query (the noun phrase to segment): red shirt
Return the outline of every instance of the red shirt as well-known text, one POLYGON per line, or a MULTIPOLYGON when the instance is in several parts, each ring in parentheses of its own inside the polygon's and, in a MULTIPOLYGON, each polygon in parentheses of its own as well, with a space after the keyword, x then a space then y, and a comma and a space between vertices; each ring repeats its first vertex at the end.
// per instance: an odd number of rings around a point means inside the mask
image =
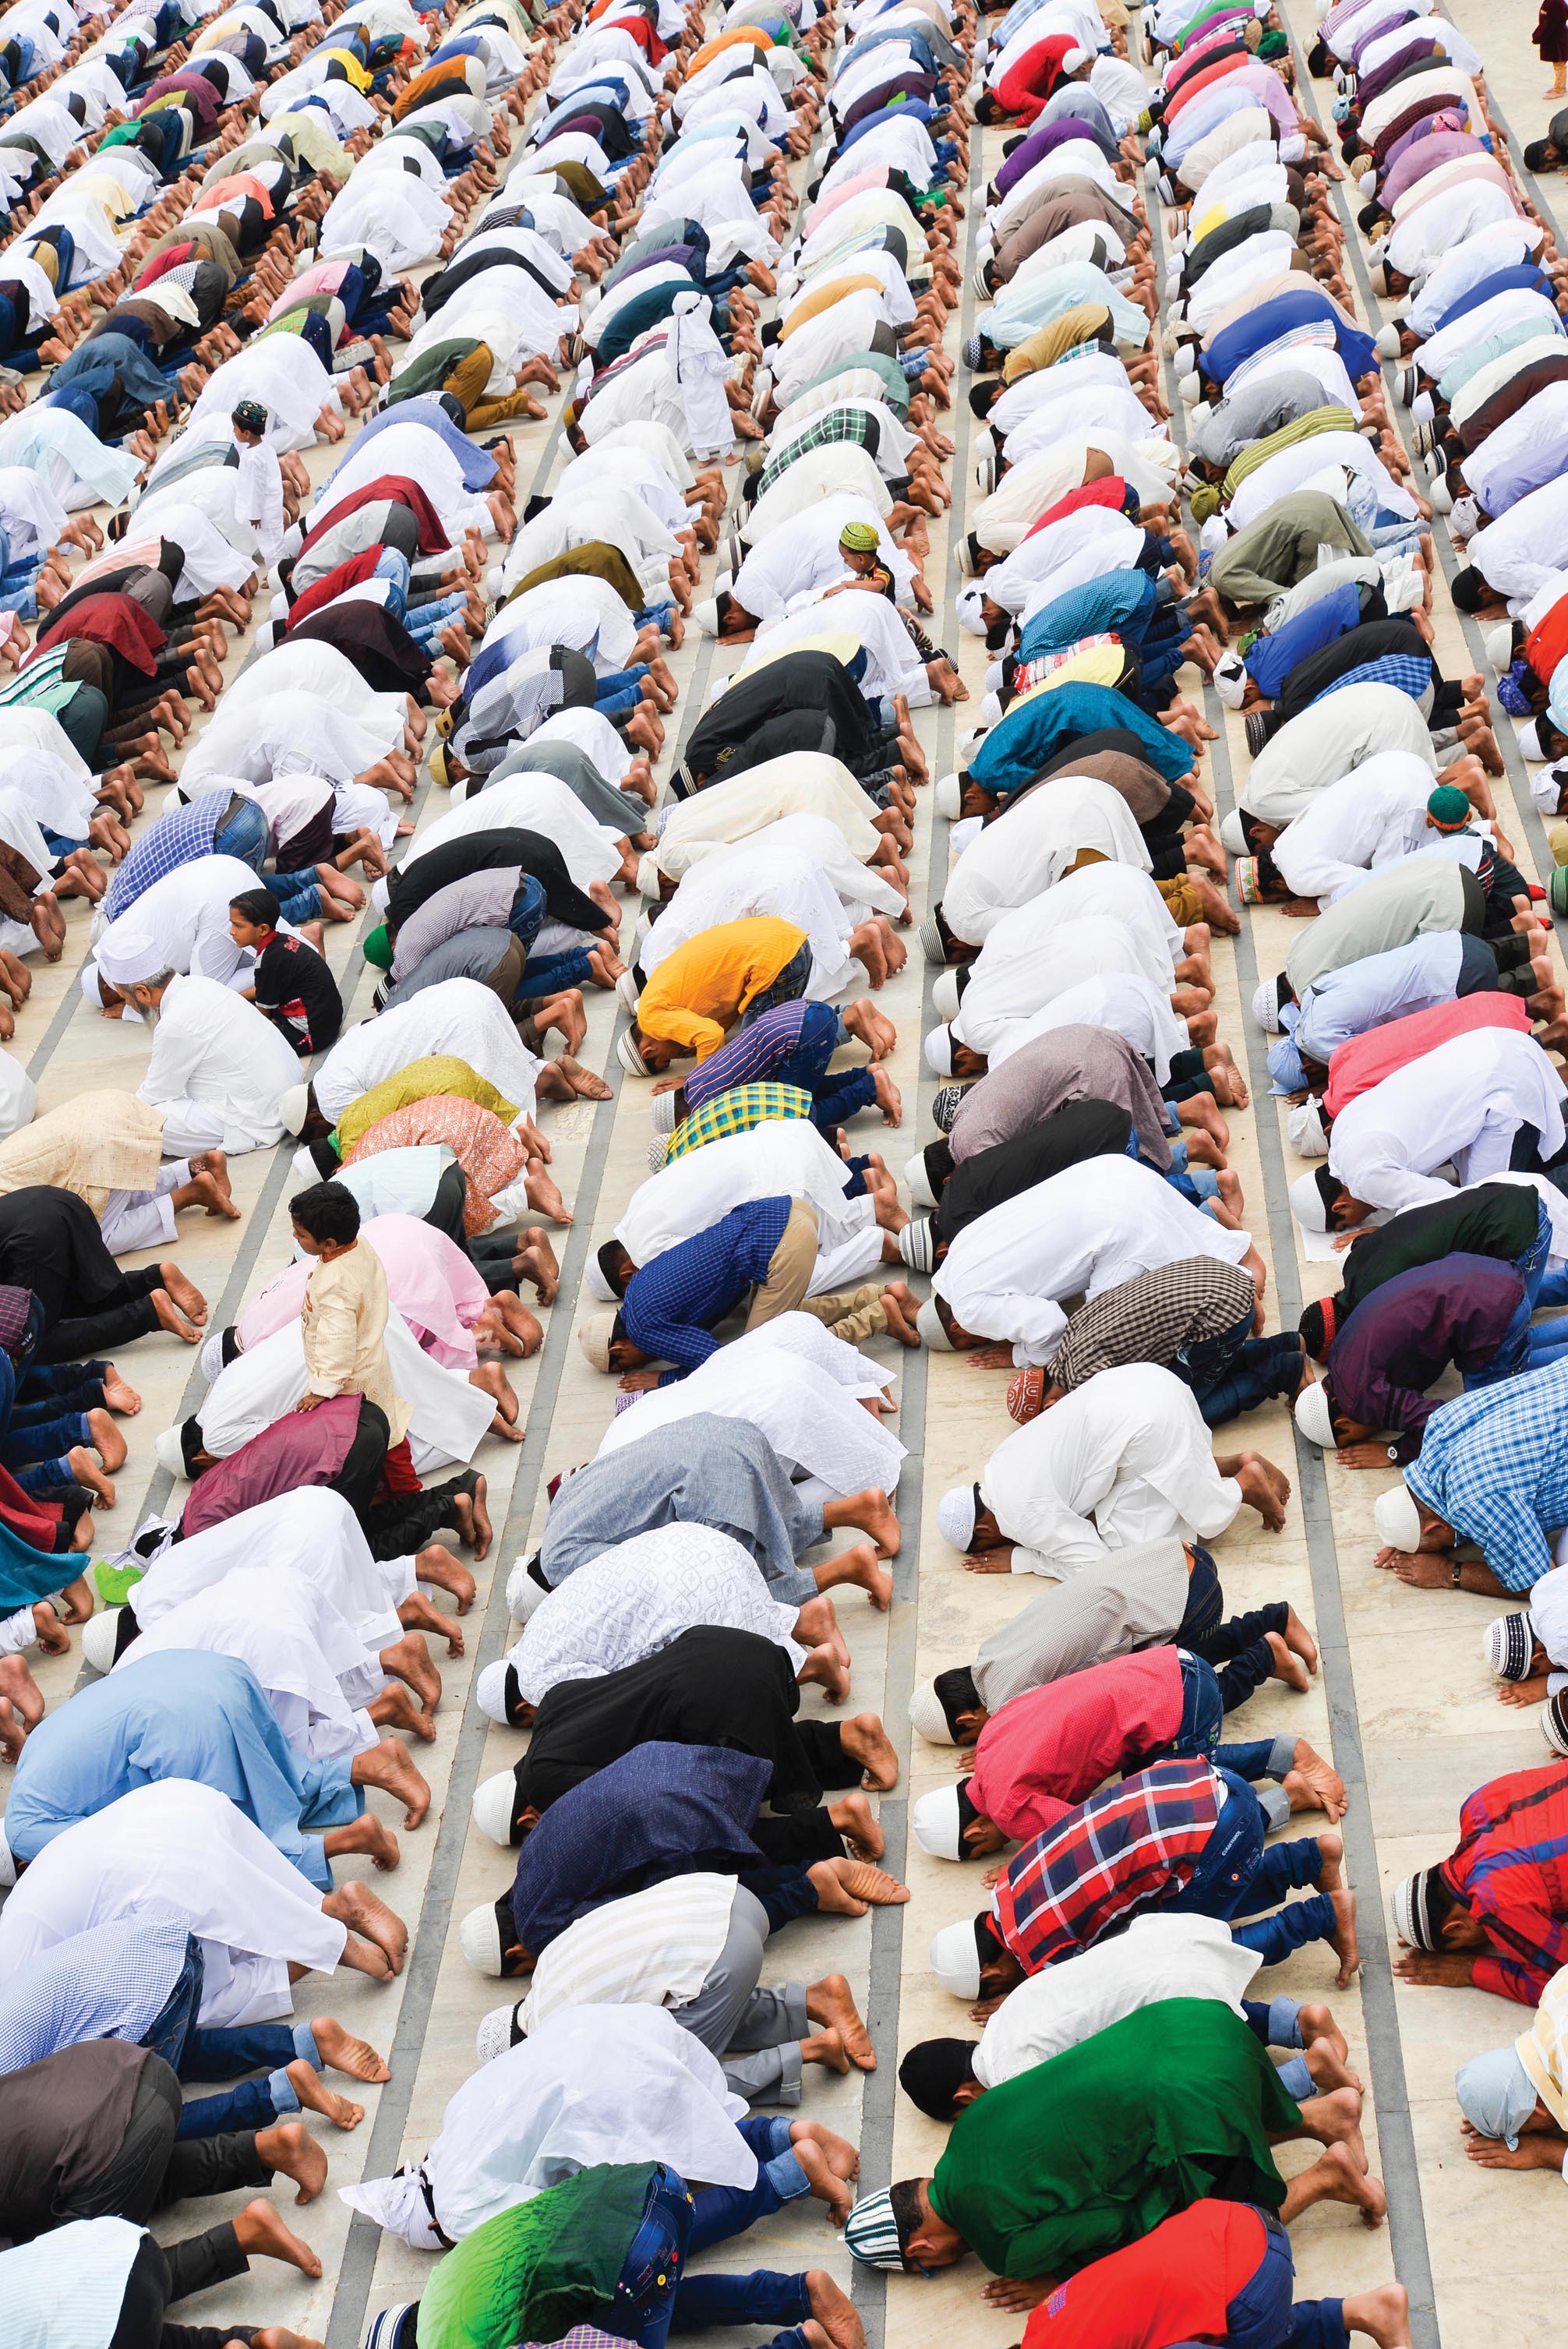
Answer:
POLYGON ((1532 671, 1543 685, 1549 685, 1556 667, 1568 654, 1568 595, 1561 595, 1524 639, 1522 652, 1532 671))
POLYGON ((1522 999, 1490 989, 1413 1013, 1351 1039, 1333 1052, 1324 1100, 1331 1118, 1336 1116, 1351 1101, 1442 1043, 1462 1034, 1484 1029, 1510 1030, 1528 1033, 1532 1019, 1522 999))
POLYGON ((1166 1646, 1109 1660, 1008 1700, 988 1722, 977 1743, 975 1769, 967 1788, 975 1806, 1015 1840, 1027 1840, 1054 1825, 1107 1779, 1142 1764, 1170 1744, 1179 1731, 1182 1711, 1181 1669, 1178 1650, 1166 1646))
POLYGON ((1023 2349, 1165 2349, 1199 2339, 1221 2342, 1226 2336, 1228 2302, 1253 2276, 1264 2256, 1265 2232, 1257 2210, 1243 2204, 1203 2199, 1164 2221, 1147 2237, 1080 2270, 1032 2312, 1024 2333, 1023 2349))

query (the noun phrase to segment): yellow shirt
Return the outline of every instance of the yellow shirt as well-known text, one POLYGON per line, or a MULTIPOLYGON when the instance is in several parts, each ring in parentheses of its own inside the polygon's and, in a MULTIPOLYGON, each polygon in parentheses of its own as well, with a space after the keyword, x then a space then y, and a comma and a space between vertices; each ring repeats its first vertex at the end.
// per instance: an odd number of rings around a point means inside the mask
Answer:
POLYGON ((520 1111, 459 1056, 438 1054, 416 1061, 360 1095, 340 1116, 335 1132, 339 1154, 342 1159, 375 1123, 394 1111, 432 1095, 453 1095, 477 1102, 511 1126, 520 1111))
POLYGON ((357 1394, 377 1404, 387 1414, 392 1445, 401 1442, 407 1429, 408 1407, 395 1392, 385 1338, 390 1303, 385 1271, 374 1249, 361 1240, 330 1261, 315 1263, 305 1290, 302 1317, 308 1392, 320 1395, 357 1394))
POLYGON ((826 285, 802 296, 794 305, 780 328, 779 340, 786 343, 796 330, 837 305, 839 301, 860 290, 872 290, 881 295, 885 291, 882 278, 867 272, 834 277, 826 285))
POLYGON ((807 943, 806 934, 796 926, 772 916, 756 916, 713 926, 674 951, 660 966, 640 995, 635 1020, 645 1034, 692 1050, 700 1063, 723 1043, 726 1031, 807 943))

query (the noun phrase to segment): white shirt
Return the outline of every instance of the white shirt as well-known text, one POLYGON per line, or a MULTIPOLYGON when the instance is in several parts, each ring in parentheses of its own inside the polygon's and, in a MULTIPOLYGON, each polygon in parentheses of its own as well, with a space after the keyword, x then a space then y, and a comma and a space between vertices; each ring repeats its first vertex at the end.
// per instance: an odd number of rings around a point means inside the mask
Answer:
POLYGON ((1229 1526, 1243 1499, 1236 1481, 1220 1476, 1196 1398, 1183 1381, 1158 1364, 1133 1364, 1104 1371, 1004 1442, 992 1455, 980 1480, 981 1500, 994 1513, 1004 1538, 1014 1542, 1012 1570, 1064 1577, 1113 1551, 1171 1536, 1211 1542, 1229 1526))
POLYGON ((1090 1299, 1136 1275, 1200 1254, 1238 1266, 1253 1246, 1249 1233, 1226 1229, 1201 1212, 1153 1170, 1125 1157, 1099 1156, 1068 1168, 977 1217, 957 1236, 932 1286, 964 1330, 988 1340, 1012 1341, 1016 1367, 1049 1362, 1067 1326, 1058 1300, 1081 1295, 1090 1299))
POLYGON ((1334 1122, 1329 1152, 1329 1168, 1354 1197, 1393 1213, 1452 1195, 1452 1186, 1431 1171, 1452 1160, 1463 1185, 1473 1185, 1507 1168, 1513 1139, 1522 1123, 1536 1129, 1541 1156, 1549 1159, 1563 1145, 1563 1089, 1550 1060, 1532 1036, 1510 1030, 1482 1030, 1451 1038, 1349 1102, 1334 1122))
POLYGON ((247 966, 248 951, 235 944, 229 930, 229 905, 233 898, 260 885, 254 869, 236 857, 217 854, 199 857, 161 876, 139 896, 126 913, 111 922, 98 943, 98 957, 108 952, 112 969, 117 945, 139 933, 151 934, 162 967, 230 986, 247 966))
POLYGON ((516 1030, 494 992, 479 982, 460 976, 423 989, 417 998, 347 1031, 327 1055, 313 1080, 316 1103, 323 1115, 334 1122, 360 1095, 419 1059, 447 1055, 460 1058, 520 1109, 533 1110, 536 1081, 543 1064, 522 1046, 516 1030))
POLYGON ((1236 2011, 1262 1960, 1233 1937, 1228 1924, 1204 1915, 1154 1915, 1137 1918, 1126 1930, 1052 1966, 1016 1987, 986 2023, 973 2059, 975 2075, 985 2087, 994 2087, 1081 2043, 1140 2008, 1180 1998, 1212 1999, 1236 2011))
POLYGON ((1152 860, 1124 799, 1109 785, 1088 778, 1057 774, 1047 790, 1031 792, 983 828, 962 854, 942 893, 942 914, 955 938, 982 946, 1005 914, 1047 891, 1085 847, 1098 849, 1109 860, 1149 874, 1152 860))
POLYGON ((1395 688, 1375 680, 1348 686, 1319 700, 1290 720, 1272 737, 1246 776, 1238 797, 1246 812, 1268 824, 1286 826, 1306 811, 1315 794, 1345 778, 1374 755, 1396 750, 1407 752, 1437 772, 1429 729, 1413 699, 1395 688))
POLYGON ((727 1938, 737 1881, 733 1877, 698 1873, 681 1876, 598 1908, 573 1924, 541 1954, 521 2019, 529 2035, 562 2010, 572 2007, 638 2005, 679 2009, 699 1993, 727 1938))
POLYGON ((408 1563, 376 1561, 348 1502, 322 1487, 302 1487, 273 1498, 170 1546, 151 1562, 135 1591, 135 1614, 144 1634, 257 1557, 265 1557, 268 1572, 304 1575, 317 1588, 335 1614, 347 1621, 366 1651, 373 1652, 402 1637, 396 1607, 414 1590, 408 1563))
POLYGON ((736 1206, 766 1197, 785 1196, 808 1202, 829 1228, 823 1244, 832 1245, 833 1226, 855 1226, 864 1222, 870 1201, 844 1196, 851 1171, 810 1120, 768 1119, 743 1133, 722 1137, 672 1162, 637 1186, 614 1234, 636 1266, 645 1266, 674 1246, 712 1227, 736 1206))
POLYGON ((210 978, 175 977, 164 990, 147 1072, 138 1097, 171 1116, 184 1102, 219 1110, 223 1122, 222 1147, 241 1154, 278 1143, 284 1131, 278 1102, 299 1081, 299 1062, 290 1044, 252 1002, 210 978))
POLYGON ((1426 803, 1432 788, 1431 770, 1420 758, 1407 752, 1394 751, 1375 755, 1316 797, 1280 835, 1270 854, 1295 895, 1326 898, 1364 874, 1424 843, 1426 803))

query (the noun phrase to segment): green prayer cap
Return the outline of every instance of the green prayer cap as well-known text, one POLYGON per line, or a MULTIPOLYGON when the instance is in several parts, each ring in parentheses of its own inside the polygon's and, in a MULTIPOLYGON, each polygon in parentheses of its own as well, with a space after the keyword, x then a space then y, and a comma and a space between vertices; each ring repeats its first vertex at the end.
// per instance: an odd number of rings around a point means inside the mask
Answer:
POLYGON ((393 958, 393 953, 384 922, 366 936, 362 947, 366 960, 379 969, 390 969, 393 958))
POLYGON ((862 521, 851 521, 844 526, 841 535, 840 544, 854 552, 874 552, 880 544, 878 534, 874 525, 862 521))
POLYGON ((1441 831, 1462 829, 1471 820, 1471 805, 1465 792, 1455 785, 1440 785, 1432 791, 1427 802, 1427 812, 1434 826, 1441 831))
POLYGON ((1219 491, 1212 484, 1206 483, 1192 493, 1190 502, 1192 517, 1200 525, 1220 511, 1222 502, 1219 491))

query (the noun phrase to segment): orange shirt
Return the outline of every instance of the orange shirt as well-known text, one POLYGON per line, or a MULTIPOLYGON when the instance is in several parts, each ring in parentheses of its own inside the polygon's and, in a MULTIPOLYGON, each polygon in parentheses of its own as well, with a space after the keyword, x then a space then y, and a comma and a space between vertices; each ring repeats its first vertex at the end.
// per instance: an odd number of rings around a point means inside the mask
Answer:
POLYGON ((675 950, 660 966, 640 995, 636 1014, 637 1026, 649 1037, 676 1043, 704 1061, 723 1043, 726 1031, 807 943, 806 934, 794 925, 764 915, 715 926, 675 950))

